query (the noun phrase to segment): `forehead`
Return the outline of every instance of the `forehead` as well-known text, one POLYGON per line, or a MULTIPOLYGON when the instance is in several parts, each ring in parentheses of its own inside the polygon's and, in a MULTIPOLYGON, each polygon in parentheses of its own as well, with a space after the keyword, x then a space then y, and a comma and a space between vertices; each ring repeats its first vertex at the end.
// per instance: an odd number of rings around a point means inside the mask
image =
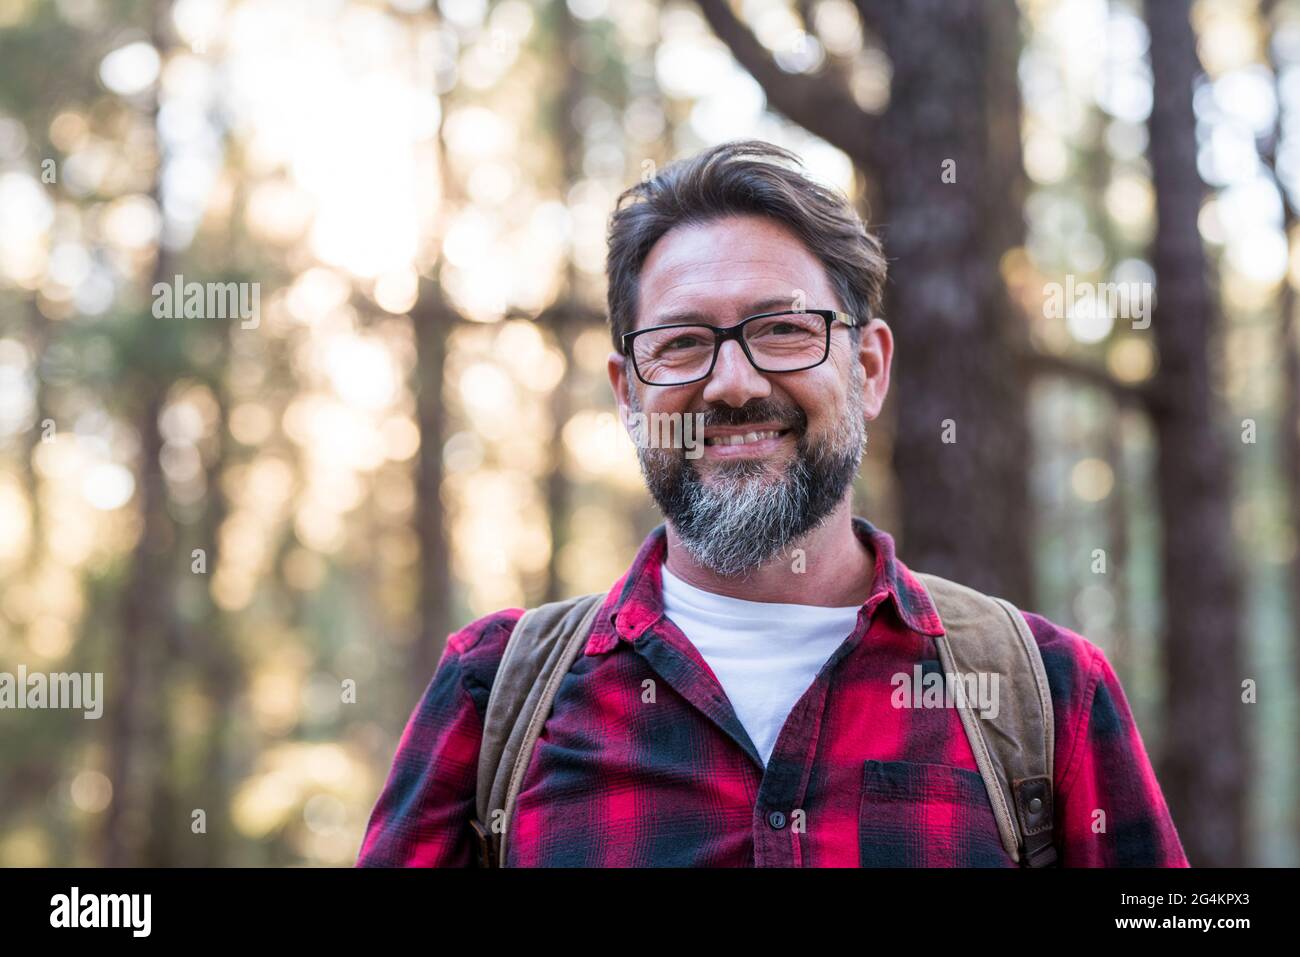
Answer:
POLYGON ((671 230, 656 243, 644 262, 639 283, 637 326, 648 326, 676 320, 682 313, 699 312, 718 322, 735 322, 754 311, 774 311, 791 307, 800 291, 808 308, 842 308, 822 264, 789 228, 772 219, 755 216, 733 216, 701 224, 682 225, 671 230))

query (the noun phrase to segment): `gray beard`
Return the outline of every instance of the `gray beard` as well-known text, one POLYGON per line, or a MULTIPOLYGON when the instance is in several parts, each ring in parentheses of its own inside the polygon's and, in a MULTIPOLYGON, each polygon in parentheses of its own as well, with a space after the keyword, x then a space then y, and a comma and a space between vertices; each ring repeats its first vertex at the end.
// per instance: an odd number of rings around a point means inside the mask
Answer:
MULTIPOLYGON (((842 500, 858 471, 866 439, 859 389, 856 382, 850 393, 854 397, 831 438, 810 446, 806 429, 806 418, 800 410, 761 399, 740 408, 722 407, 705 411, 705 425, 738 425, 768 421, 784 422, 797 430, 796 454, 780 476, 773 477, 770 465, 754 460, 715 463, 711 483, 703 482, 695 460, 687 460, 682 449, 640 448, 636 450, 649 490, 693 560, 722 576, 739 576, 759 568, 822 524, 842 500)), ((632 411, 640 411, 634 391, 630 397, 632 411)))

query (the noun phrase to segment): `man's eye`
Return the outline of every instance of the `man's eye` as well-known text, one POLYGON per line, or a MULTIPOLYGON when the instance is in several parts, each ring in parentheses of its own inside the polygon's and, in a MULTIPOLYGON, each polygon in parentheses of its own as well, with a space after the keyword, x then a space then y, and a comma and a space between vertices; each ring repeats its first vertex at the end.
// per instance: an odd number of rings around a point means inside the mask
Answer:
POLYGON ((702 344, 702 342, 698 337, 691 335, 682 335, 669 340, 662 348, 666 350, 693 348, 702 344))
POLYGON ((805 334, 806 330, 799 326, 791 323, 783 322, 776 322, 758 331, 757 336, 787 336, 793 334, 805 334))

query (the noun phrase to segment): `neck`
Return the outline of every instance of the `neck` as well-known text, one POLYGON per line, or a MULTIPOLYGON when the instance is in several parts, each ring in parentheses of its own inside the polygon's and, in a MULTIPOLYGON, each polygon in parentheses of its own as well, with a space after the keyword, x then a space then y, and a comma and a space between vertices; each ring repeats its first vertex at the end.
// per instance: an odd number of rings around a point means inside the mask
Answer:
POLYGON ((824 522, 757 569, 743 576, 724 576, 697 562, 681 544, 681 540, 671 522, 667 523, 667 554, 665 563, 671 574, 696 587, 716 594, 750 601, 835 607, 859 606, 869 597, 874 578, 875 558, 872 550, 854 533, 850 497, 844 499, 824 522))

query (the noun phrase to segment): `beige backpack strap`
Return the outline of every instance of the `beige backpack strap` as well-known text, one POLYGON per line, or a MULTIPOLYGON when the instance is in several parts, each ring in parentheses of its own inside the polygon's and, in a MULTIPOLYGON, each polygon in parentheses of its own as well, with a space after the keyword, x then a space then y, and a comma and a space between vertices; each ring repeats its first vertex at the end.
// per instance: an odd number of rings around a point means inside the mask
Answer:
POLYGON ((944 674, 998 676, 999 689, 997 715, 982 717, 979 703, 958 701, 960 717, 988 792, 1003 844, 1010 856, 1024 867, 1044 867, 1056 862, 1056 853, 1052 843, 1054 727, 1050 691, 1039 648, 1020 612, 1011 603, 934 575, 918 574, 932 598, 946 633, 935 639, 944 674))
POLYGON ((479 866, 503 866, 506 837, 532 749, 549 715, 559 685, 583 649, 606 596, 605 592, 542 605, 526 612, 515 625, 497 671, 486 708, 477 774, 476 819, 470 822, 478 843, 479 866))

